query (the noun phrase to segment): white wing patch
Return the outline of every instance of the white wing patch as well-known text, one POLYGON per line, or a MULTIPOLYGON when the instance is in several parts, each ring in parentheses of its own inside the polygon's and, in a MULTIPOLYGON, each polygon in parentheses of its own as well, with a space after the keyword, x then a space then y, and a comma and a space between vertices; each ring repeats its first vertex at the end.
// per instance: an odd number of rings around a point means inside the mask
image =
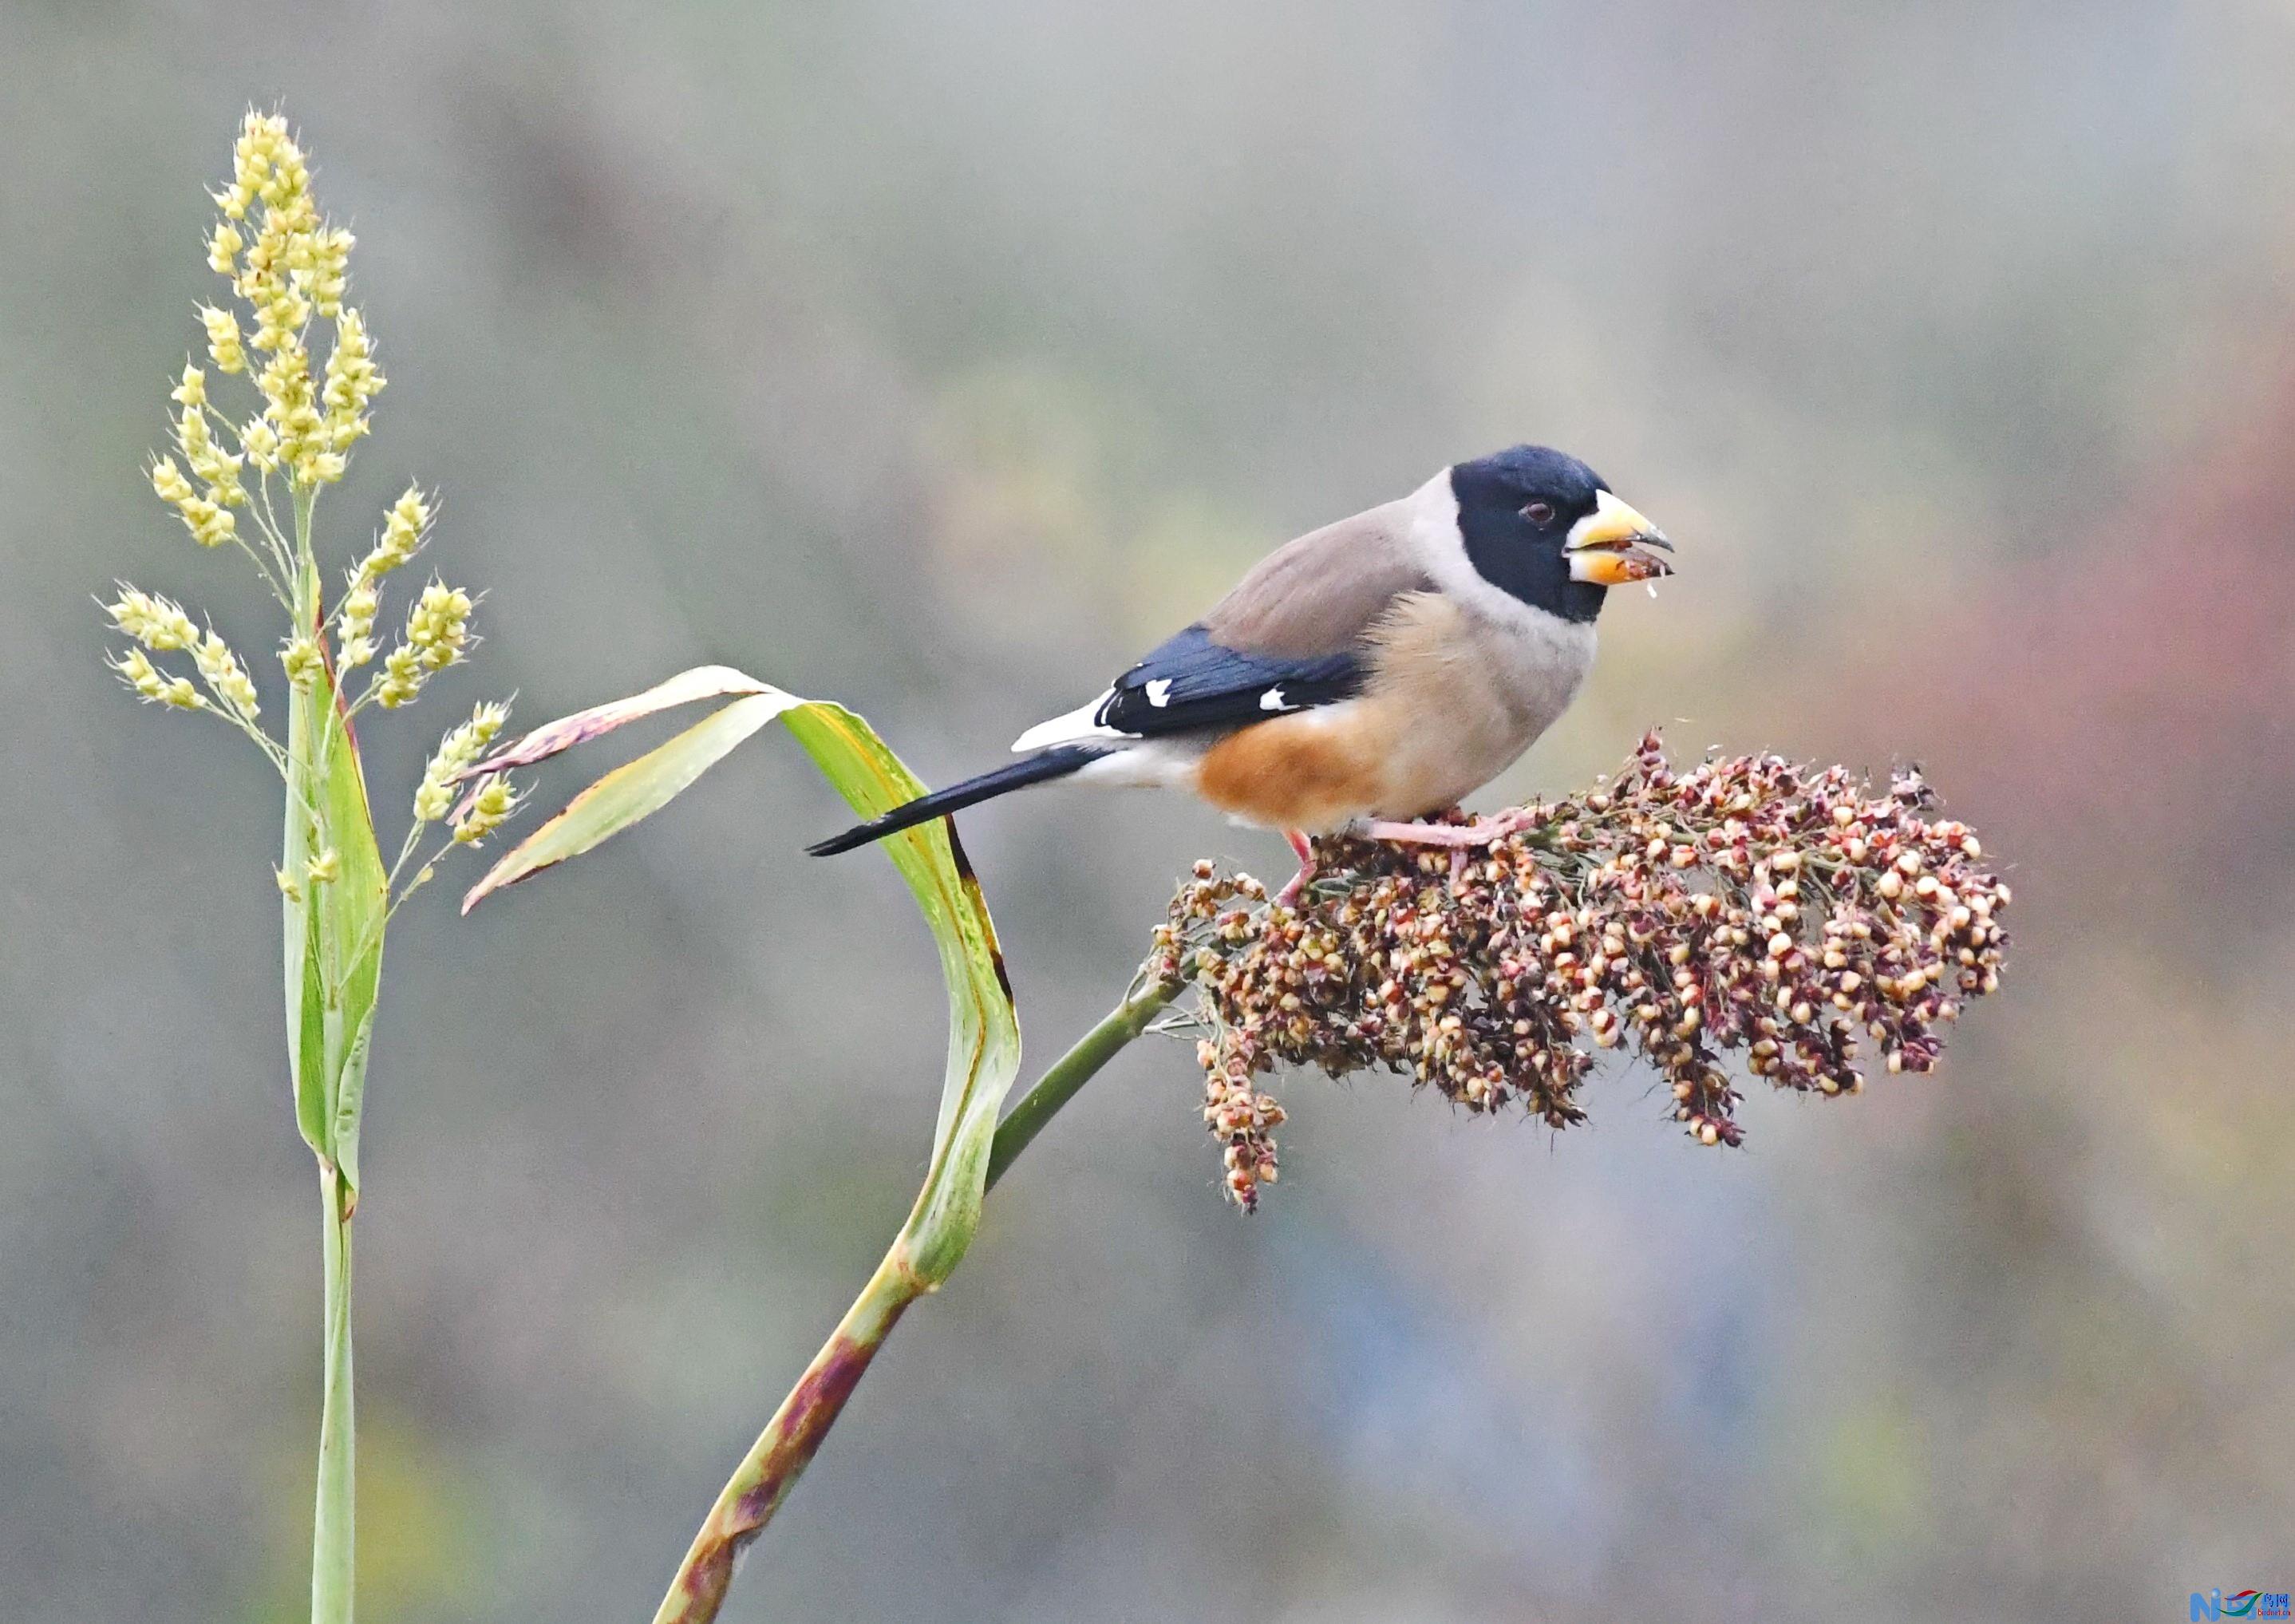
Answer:
POLYGON ((1280 685, 1271 688, 1262 694, 1259 701, 1259 708, 1270 712, 1280 712, 1288 708, 1280 685))
POLYGON ((1172 681, 1168 679, 1156 679, 1145 683, 1144 692, 1150 706, 1159 708, 1168 706, 1172 681))
POLYGON ((1025 731, 1009 747, 1014 754, 1025 754, 1064 745, 1107 739, 1127 739, 1138 737, 1107 726, 1098 721, 1098 714, 1115 694, 1112 688, 1076 709, 1039 723, 1025 731))

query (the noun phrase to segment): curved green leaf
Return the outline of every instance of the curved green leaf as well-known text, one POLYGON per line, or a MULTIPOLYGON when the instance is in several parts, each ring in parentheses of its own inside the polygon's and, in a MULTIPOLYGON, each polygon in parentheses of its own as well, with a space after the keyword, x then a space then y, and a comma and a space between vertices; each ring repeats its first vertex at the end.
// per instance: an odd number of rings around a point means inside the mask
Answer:
POLYGON ((662 807, 746 739, 798 701, 785 694, 770 693, 742 698, 641 757, 611 771, 584 790, 563 810, 499 860, 464 896, 461 910, 466 915, 489 894, 587 851, 662 807))
MULTIPOLYGON (((463 900, 465 914, 492 893, 584 852, 658 810, 769 721, 780 719, 855 813, 870 818, 925 793, 925 788, 861 717, 837 705, 802 699, 729 667, 691 669, 638 696, 576 714, 534 730, 470 771, 477 774, 533 763, 657 711, 706 698, 739 695, 734 703, 584 789, 564 810, 499 860, 463 900)), ((950 1000, 950 1049, 930 1169, 902 1235, 908 1268, 925 1284, 937 1284, 956 1265, 976 1228, 995 1121, 1019 1064, 1019 1032, 1000 949, 980 886, 943 819, 880 842, 911 891, 938 947, 950 1000)))

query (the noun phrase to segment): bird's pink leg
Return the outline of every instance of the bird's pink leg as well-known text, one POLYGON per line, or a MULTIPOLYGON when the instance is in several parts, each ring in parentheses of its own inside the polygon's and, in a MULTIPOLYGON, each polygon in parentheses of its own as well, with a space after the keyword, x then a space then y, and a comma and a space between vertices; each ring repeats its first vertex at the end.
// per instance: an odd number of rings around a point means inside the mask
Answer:
POLYGON ((1317 863, 1311 842, 1303 831, 1286 828, 1284 836, 1299 860, 1299 868, 1288 883, 1279 891, 1275 900, 1278 903, 1288 907, 1295 904, 1306 884, 1317 872, 1317 863))

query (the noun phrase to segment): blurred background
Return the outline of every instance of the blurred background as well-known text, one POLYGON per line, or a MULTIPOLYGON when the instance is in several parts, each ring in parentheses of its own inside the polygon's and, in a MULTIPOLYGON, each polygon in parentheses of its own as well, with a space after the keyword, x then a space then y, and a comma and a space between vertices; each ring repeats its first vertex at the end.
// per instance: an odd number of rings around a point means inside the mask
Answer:
MULTIPOLYGON (((388 839, 437 730, 510 689, 529 724, 714 659, 862 708, 930 780, 993 763, 1022 725, 1081 699, 1283 537, 1409 489, 1446 461, 1530 438, 1579 452, 1681 542, 1680 579, 1613 606, 1588 693, 1487 802, 1588 781, 1657 722, 1674 742, 1925 769, 2016 884, 2008 985, 1970 1014, 1935 1079, 1883 1079, 1854 1102, 1751 1098, 1742 1155, 1690 1144, 1630 1069, 1598 1081, 1581 1131, 1468 1120, 1386 1078, 1287 1080, 1285 1180, 1255 1220, 1222 1203, 1186 1045, 1138 1044, 1063 1116, 1003 1187, 951 1288, 910 1318, 738 1586, 729 1620, 2182 1620, 2189 1590, 2295 1584, 2295 1145, 2286 1017, 2295 975, 2295 11, 2282 0, 1848 4, 833 4, 244 6, 12 0, 0 11, 0 1618, 268 1624, 303 1607, 319 1332, 315 1183, 288 1107, 278 1011, 275 783, 221 728, 136 707, 101 668, 100 593, 118 575, 182 598, 257 655, 276 633, 241 561, 194 550, 141 477, 211 277, 200 244, 241 108, 280 102, 301 126, 391 384, 324 532, 346 557, 410 475, 444 494, 435 563, 486 596, 481 662, 363 731, 388 839)), ((378 1622, 645 1618, 709 1498, 906 1212, 930 1137, 943 1032, 933 954, 887 864, 799 856, 842 812, 788 740, 766 735, 653 824, 460 922, 441 884, 394 931, 367 1119, 359 1242, 363 1615, 378 1622)), ((1041 1065, 1113 1000, 1187 862, 1211 854, 1278 873, 1282 847, 1170 800, 1049 791, 966 818, 1041 1065)), ((544 779, 557 798, 614 758, 610 745, 544 779)))

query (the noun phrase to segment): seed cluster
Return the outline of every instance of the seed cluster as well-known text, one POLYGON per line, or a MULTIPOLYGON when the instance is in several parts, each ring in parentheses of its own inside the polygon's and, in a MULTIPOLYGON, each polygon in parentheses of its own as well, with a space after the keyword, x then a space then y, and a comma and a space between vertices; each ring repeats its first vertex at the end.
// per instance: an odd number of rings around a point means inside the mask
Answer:
MULTIPOLYGON (((295 624, 278 654, 290 688, 308 696, 381 656, 382 666, 348 709, 412 702, 432 676, 469 656, 473 595, 434 579, 411 608, 401 641, 385 655, 374 638, 385 576, 410 562, 429 536, 431 500, 411 484, 387 513, 377 542, 351 568, 331 611, 318 589, 311 533, 313 506, 324 488, 342 479, 354 445, 369 433, 371 408, 385 383, 363 314, 345 301, 352 233, 325 222, 312 191, 308 162, 282 116, 249 110, 233 147, 231 183, 214 195, 220 215, 208 240, 208 262, 254 318, 252 331, 243 330, 239 306, 200 307, 209 361, 217 374, 251 379, 262 408, 242 420, 210 398, 208 369, 188 360, 172 392, 174 453, 158 457, 149 469, 152 487, 203 546, 238 545, 257 566, 295 624), (313 345, 329 331, 332 338, 323 366, 314 360, 313 345)), ((142 645, 110 660, 120 679, 147 701, 214 714, 247 730, 280 763, 286 758, 254 726, 260 709, 251 674, 214 632, 194 639, 149 612, 164 608, 189 625, 167 601, 127 590, 110 609, 119 630, 142 645), (151 657, 189 650, 206 692, 151 657)))
POLYGON ((1470 852, 1455 874, 1450 852, 1334 836, 1316 846, 1323 877, 1294 908, 1272 902, 1258 881, 1199 863, 1158 931, 1151 967, 1193 983, 1205 1024, 1205 1123, 1225 1148, 1227 1190, 1248 1210, 1277 1171, 1271 1131, 1284 1114, 1254 1083, 1279 1063, 1316 1065, 1334 1076, 1379 1067, 1402 1073, 1479 1114, 1517 1104, 1558 1130, 1583 1119, 1577 1092, 1599 1049, 1638 1049, 1670 1084, 1673 1118, 1703 1144, 1739 1144, 1738 1093, 1723 1054, 1778 1087, 1835 1096, 1862 1089, 1858 1058, 1869 1041, 1888 1071, 1931 1071, 1963 1001, 1997 990, 2010 889, 1981 866, 1981 845, 1964 824, 1935 818, 1935 799, 1916 772, 1899 773, 1883 792, 1841 767, 1813 770, 1769 755, 1708 760, 1677 772, 1651 732, 1617 781, 1580 796, 1531 805, 1525 828, 1470 852))
MULTIPOLYGON (((327 222, 313 193, 308 162, 282 115, 249 110, 233 149, 231 181, 214 195, 219 215, 206 244, 208 265, 230 285, 224 305, 200 307, 209 366, 188 359, 170 396, 172 450, 150 465, 151 486, 204 547, 234 546, 253 564, 290 620, 277 658, 293 695, 286 739, 265 729, 254 673, 223 638, 170 600, 123 584, 106 610, 127 645, 108 659, 109 667, 143 701, 221 719, 249 738, 291 786, 330 756, 332 730, 293 722, 336 709, 346 729, 370 704, 391 710, 414 701, 436 675, 467 660, 478 641, 470 627, 477 597, 435 577, 415 593, 396 645, 376 636, 388 578, 420 555, 431 535, 435 499, 411 483, 386 511, 373 543, 347 567, 339 595, 328 600, 314 523, 319 503, 369 429, 372 407, 385 383, 363 315, 347 301, 351 233, 327 222), (210 368, 243 397, 239 412, 210 395, 210 368), (356 669, 380 663, 354 698, 346 681, 356 669), (250 384, 259 404, 249 413, 243 399, 250 384)), ((388 872, 393 885, 414 861, 413 842, 431 825, 445 850, 489 838, 520 805, 519 792, 499 774, 465 789, 459 779, 504 724, 503 706, 481 706, 470 722, 450 730, 425 771, 405 847, 388 872)), ((325 885, 341 857, 328 800, 296 788, 289 801, 306 809, 305 845, 321 856, 278 874, 283 894, 299 902, 306 885, 325 885)), ((396 893, 399 901, 433 873, 426 864, 396 893)))

